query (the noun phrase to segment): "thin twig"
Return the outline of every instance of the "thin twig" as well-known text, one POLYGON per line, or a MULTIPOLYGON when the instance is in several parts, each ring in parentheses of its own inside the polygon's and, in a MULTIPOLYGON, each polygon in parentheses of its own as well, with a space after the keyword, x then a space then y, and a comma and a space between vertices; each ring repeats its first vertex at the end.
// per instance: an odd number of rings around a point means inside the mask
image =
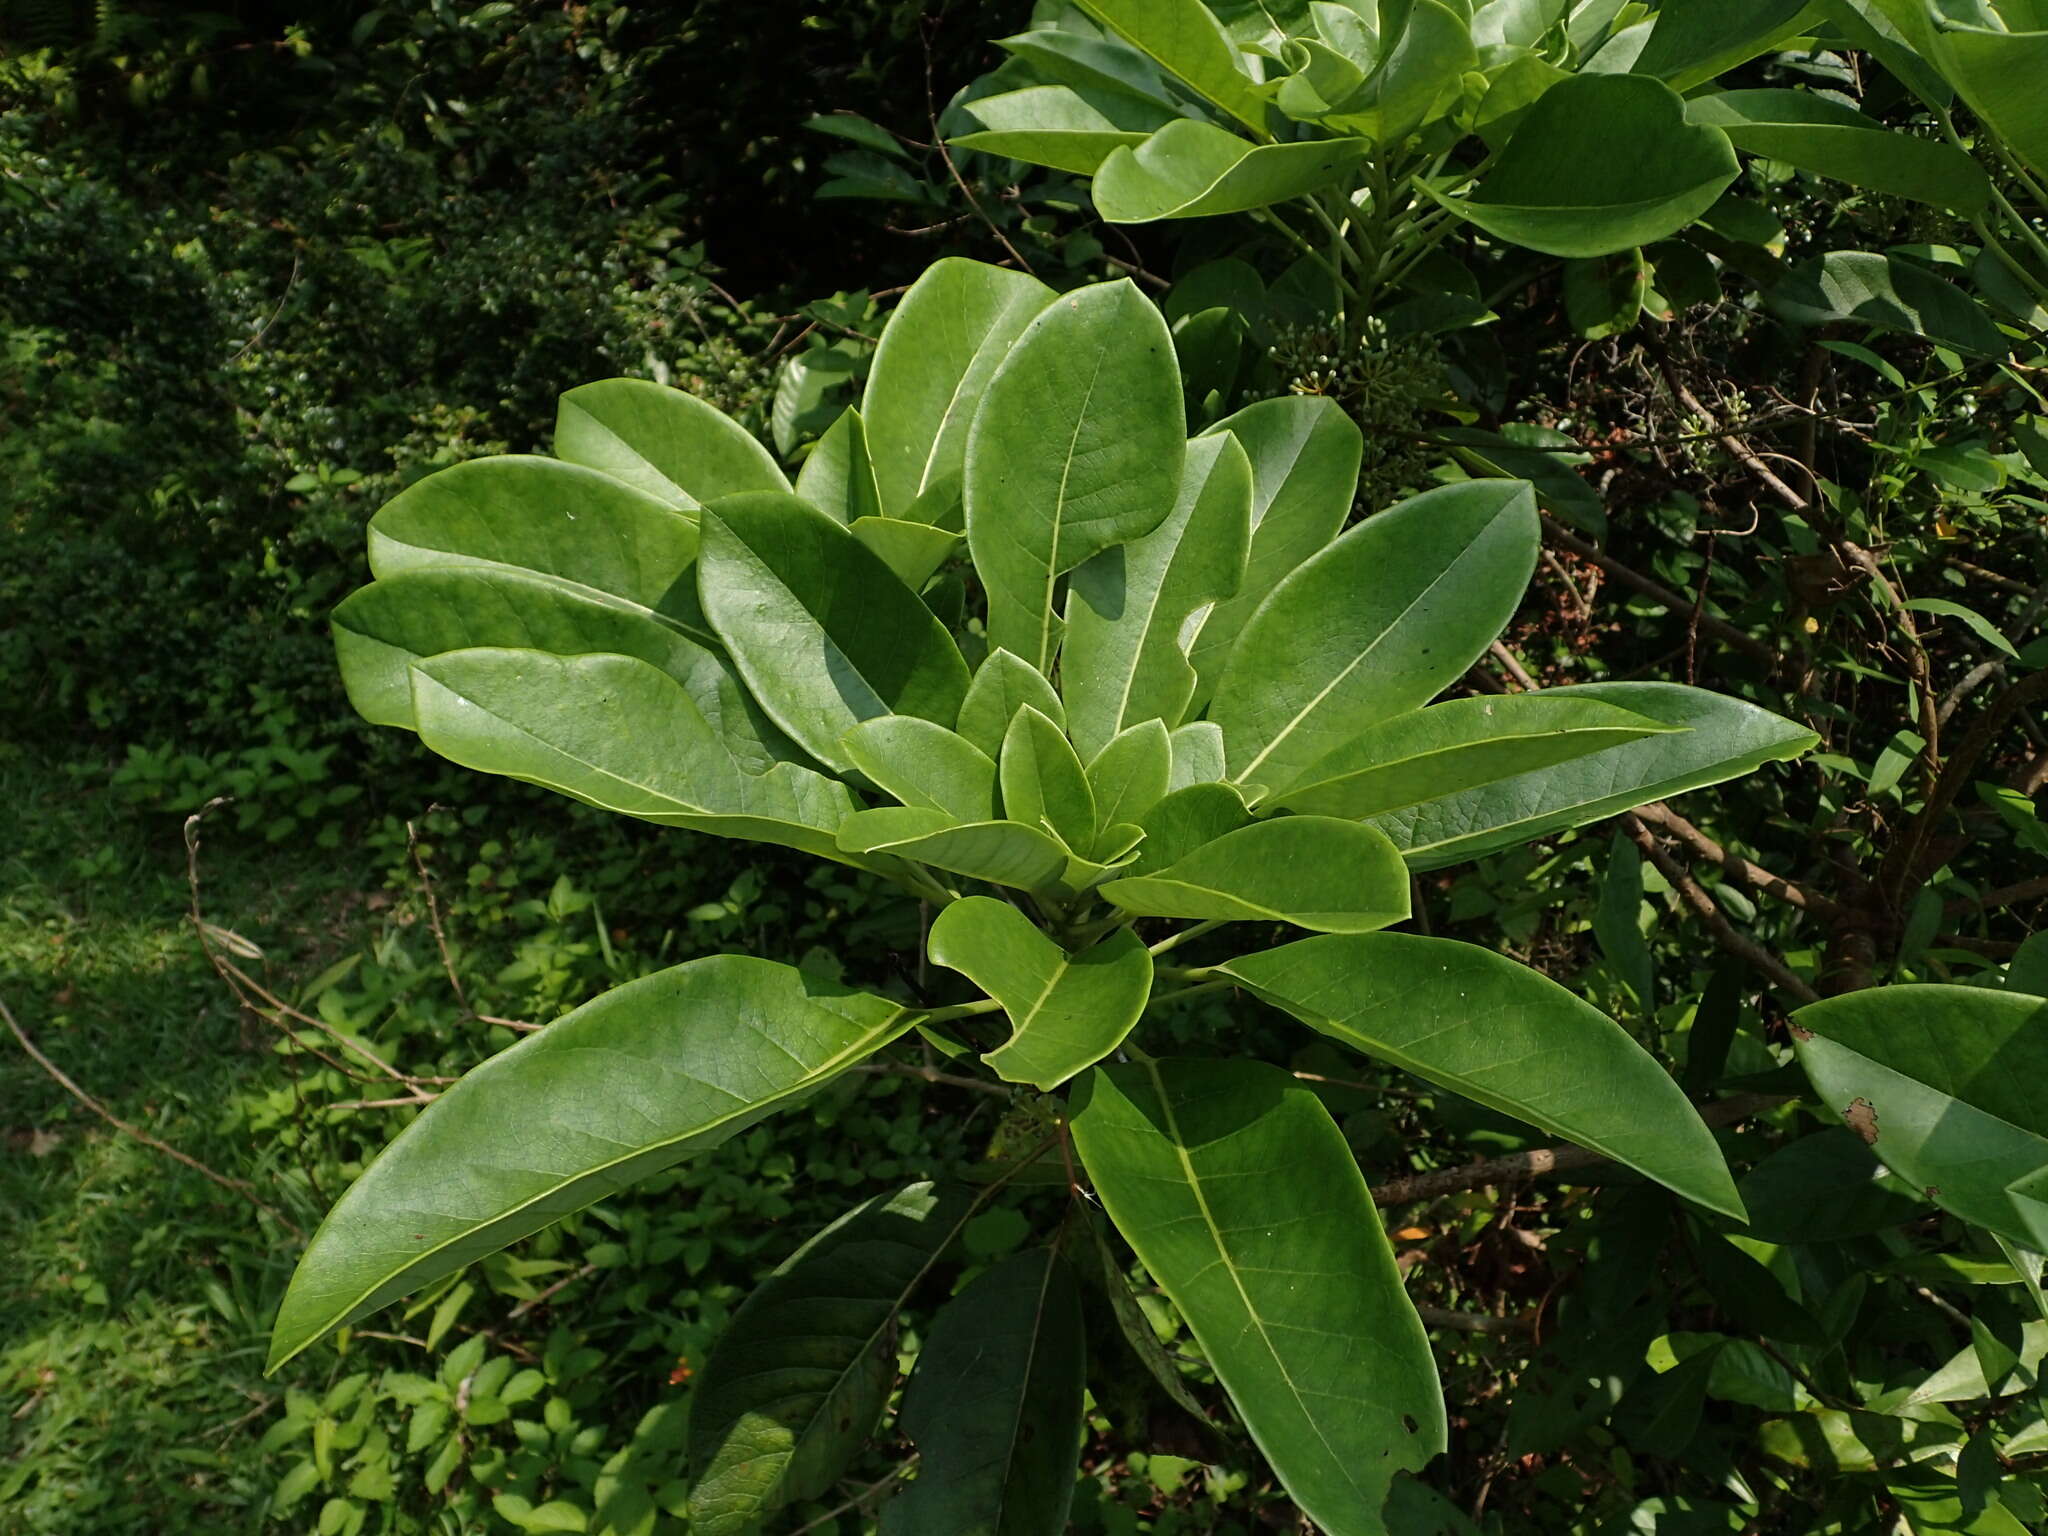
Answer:
POLYGON ((61 1087, 94 1114, 123 1134, 162 1153, 244 1199, 259 1210, 273 1217, 296 1238, 303 1238, 304 1233, 291 1219, 256 1195, 251 1184, 221 1174, 189 1155, 119 1118, 77 1084, 37 1047, 4 1000, 0 998, 0 1015, 24 1051, 61 1087))
POLYGON ((1013 1096, 1013 1090, 1000 1084, 966 1076, 946 1073, 929 1066, 900 1063, 868 1063, 850 1069, 854 1074, 910 1078, 932 1084, 954 1087, 1007 1099, 1013 1096))
POLYGON ((1489 651, 1503 666, 1520 687, 1527 692, 1540 691, 1541 685, 1531 676, 1523 665, 1501 641, 1495 640, 1490 644, 1489 651))
POLYGON ((1659 826, 1691 849, 1694 854, 1718 865, 1728 877, 1756 893, 1772 896, 1828 922, 1833 920, 1841 910, 1835 902, 1807 886, 1776 874, 1721 845, 1659 800, 1636 808, 1633 814, 1644 821, 1659 826))
MULTIPOLYGON (((1677 614, 1690 614, 1694 605, 1691 600, 1659 582, 1614 559, 1571 532, 1546 513, 1542 518, 1546 538, 1677 614)), ((1766 668, 1775 669, 1781 661, 1779 652, 1712 614, 1700 613, 1698 629, 1761 662, 1766 668)))
POLYGON ((1783 961, 1764 946, 1735 929, 1712 898, 1666 850, 1638 817, 1631 813, 1619 817, 1622 826, 1706 926, 1723 949, 1749 963, 1781 989, 1803 1003, 1817 1001, 1820 994, 1790 970, 1783 961))

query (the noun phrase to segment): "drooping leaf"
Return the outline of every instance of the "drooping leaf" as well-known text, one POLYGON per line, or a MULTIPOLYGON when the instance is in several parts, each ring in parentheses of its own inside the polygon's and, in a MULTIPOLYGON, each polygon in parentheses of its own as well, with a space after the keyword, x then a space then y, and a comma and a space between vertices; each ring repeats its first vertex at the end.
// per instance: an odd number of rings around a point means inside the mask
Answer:
POLYGON ((1127 41, 1142 54, 1255 132, 1263 133, 1267 111, 1253 82, 1240 66, 1237 47, 1202 0, 1078 0, 1083 10, 1127 41))
POLYGON ((625 655, 552 656, 529 650, 480 649, 451 652, 425 659, 413 668, 413 710, 419 737, 431 750, 466 767, 542 785, 593 805, 660 824, 794 847, 828 858, 843 857, 834 833, 859 807, 846 787, 793 761, 752 768, 738 752, 757 748, 729 679, 721 686, 691 688, 659 668, 625 655))
POLYGON ((1029 705, 1064 730, 1066 723, 1066 712, 1058 694, 1041 673, 1013 653, 999 648, 991 650, 975 673, 959 712, 956 728, 962 736, 992 758, 998 757, 1008 729, 1020 710, 1029 705))
POLYGON ((705 510, 700 582, 703 609, 764 711, 820 762, 842 770, 850 767, 839 742, 855 724, 878 715, 909 714, 947 724, 955 719, 969 682, 968 671, 950 635, 911 590, 843 525, 793 495, 753 494, 725 498, 705 510))
POLYGON ((2044 101, 2039 84, 2048 68, 2048 16, 2034 6, 2006 2, 1935 6, 1930 0, 1876 0, 1877 6, 1986 124, 2038 172, 2048 172, 2048 101, 2044 101))
POLYGON ((1667 238, 1707 211, 1739 172, 1735 152, 1718 128, 1686 123, 1683 102, 1667 85, 1641 75, 1581 74, 1555 84, 1529 109, 1495 164, 1468 196, 1450 197, 1424 183, 1417 183, 1457 216, 1504 240, 1555 256, 1587 258, 1606 255, 1667 238))
POLYGON ((1082 763, 1060 728, 1038 710, 1026 704, 1014 717, 1006 734, 999 759, 999 777, 1005 818, 1031 826, 1046 826, 1072 851, 1084 856, 1094 847, 1100 824, 1092 792, 1082 763))
POLYGON ((1379 722, 1419 707, 1466 670, 1511 619, 1534 567, 1541 528, 1529 485, 1513 481, 1472 481, 1428 491, 1350 530, 1283 580, 1245 627, 1218 687, 1209 715, 1222 729, 1233 780, 1283 793, 1328 753, 1379 722))
POLYGON ((599 600, 610 599, 702 641, 715 641, 698 607, 693 572, 699 548, 697 519, 600 472, 537 457, 515 455, 472 460, 435 473, 398 494, 375 515, 369 524, 369 562, 377 578, 426 567, 500 568, 536 575, 599 600))
POLYGON ((1274 803, 1289 809, 1345 818, 1376 816, 1677 729, 1668 723, 1562 690, 1544 692, 1451 700, 1388 719, 1332 750, 1308 768, 1293 786, 1274 797, 1274 803))
POLYGON ((869 452, 865 425, 857 408, 849 406, 815 443, 801 466, 795 488, 796 494, 844 524, 882 515, 882 505, 869 452))
POLYGON ((1137 1023, 1150 995, 1154 963, 1144 944, 1130 930, 1121 930, 1078 955, 1069 955, 1014 905, 994 898, 974 896, 949 904, 933 922, 927 941, 930 961, 964 974, 1003 1007, 1012 1027, 1011 1039, 982 1058, 1006 1081, 1028 1083, 1047 1093, 1113 1051, 1137 1023))
POLYGON ((967 436, 964 487, 968 544, 989 599, 988 639, 1043 671, 1049 670, 1059 637, 1057 578, 1103 550, 1151 532, 1173 509, 1185 454, 1184 408, 1173 344, 1162 317, 1128 279, 1069 292, 1034 319, 991 379, 967 436))
POLYGON ((1103 896, 1123 910, 1138 915, 1204 919, 1283 921, 1323 932, 1363 933, 1404 920, 1411 910, 1408 870, 1394 846, 1368 825, 1316 816, 1283 816, 1227 832, 1161 869, 1110 881, 1101 888, 1103 896))
POLYGON ((1250 537, 1243 577, 1234 595, 1214 606, 1189 652, 1198 676, 1197 690, 1185 708, 1196 713, 1213 694, 1230 651, 1251 615, 1280 581, 1334 538, 1352 509, 1363 451, 1363 433, 1336 401, 1322 396, 1288 396, 1252 404, 1209 429, 1203 436, 1226 434, 1236 439, 1250 461, 1253 478, 1250 537))
POLYGON ((934 808, 960 821, 985 821, 996 815, 996 763, 972 744, 943 726, 917 717, 892 715, 861 722, 841 742, 854 768, 906 806, 934 808))
POLYGON ((272 1370, 327 1333, 695 1152, 717 1145, 823 1084, 906 1030, 914 1016, 895 1004, 787 966, 729 954, 701 959, 625 983, 475 1068, 401 1132, 335 1204, 295 1270, 272 1332, 272 1370))
POLYGON ((918 1183, 860 1204, 817 1234, 772 1272, 749 1296, 697 1375, 690 1398, 691 1529, 703 1536, 740 1536, 785 1503, 824 1495, 875 1428, 896 1374, 891 1327, 904 1302, 967 1219, 973 1205, 961 1191, 918 1183))
POLYGON ((1636 1169, 1706 1208, 1741 1218, 1742 1203, 1712 1134, 1659 1063, 1612 1020, 1542 974, 1478 946, 1416 935, 1376 933, 1312 938, 1232 961, 1217 969, 1242 981, 1261 997, 1335 1039, 1636 1169))
POLYGON ((1191 631, 1206 616, 1204 610, 1232 595, 1243 577, 1250 533, 1251 465, 1235 436, 1218 433, 1190 441, 1178 498, 1166 520, 1143 538, 1102 551, 1075 571, 1070 583, 1062 681, 1070 731, 1078 750, 1091 757, 1127 727, 1149 719, 1177 726, 1195 690, 1196 674, 1187 657, 1191 631))
POLYGON ((952 146, 1013 158, 1083 176, 1093 175, 1113 150, 1143 145, 1151 131, 1173 116, 1169 108, 1150 106, 1130 98, 1100 97, 1093 99, 1065 85, 1040 85, 981 97, 965 104, 964 110, 982 124, 982 130, 952 138, 952 146))
POLYGON ((919 1449, 916 1479, 882 1507, 881 1536, 1061 1536, 1073 1496, 1083 1429, 1085 1335, 1078 1287, 1067 1264, 1052 1250, 1041 1249, 1012 1256, 975 1279, 939 1312, 926 1337, 903 1401, 900 1424, 919 1449))
POLYGON ((1798 757, 1818 741, 1807 728, 1737 700, 1676 684, 1607 682, 1546 691, 1549 698, 1592 699, 1679 728, 1487 785, 1448 794, 1375 818, 1417 870, 1435 868, 1608 817, 1633 807, 1752 772, 1764 763, 1798 757))
POLYGON ((1171 740, 1163 722, 1152 718, 1123 731, 1087 764, 1086 775, 1102 828, 1136 823, 1169 792, 1171 776, 1171 740))
POLYGON ((1418 1469, 1445 1446, 1445 1415, 1427 1339, 1405 1296, 1379 1219, 1343 1135, 1313 1093, 1277 1068, 1245 1060, 1185 1060, 1096 1069, 1081 1083, 1071 1121, 1075 1147, 1110 1216, 1186 1320, 1260 1447, 1296 1503, 1330 1536, 1382 1536, 1381 1508, 1395 1472, 1418 1469))
POLYGON ((1740 151, 1773 158, 1838 180, 1970 214, 1986 207, 1990 197, 1990 177, 1974 159, 1955 146, 1891 131, 1853 107, 1811 91, 1757 88, 1695 96, 1686 105, 1687 120, 1719 127, 1740 151))
POLYGON ((932 487, 961 473, 968 426, 992 374, 1035 315, 1054 298, 1052 290, 1028 275, 960 258, 944 258, 928 267, 902 299, 882 332, 860 404, 883 513, 898 517, 932 487))
POLYGON ((1871 1147, 1878 1159, 1944 1209, 2026 1247, 2040 1241, 2008 1188, 2048 1165, 2048 1102, 2038 1090, 2048 1068, 2048 1001, 2019 994, 1951 985, 1899 985, 1827 998, 1793 1014, 1795 1050, 1819 1094, 1871 1147))
POLYGON ((913 807, 886 807, 855 812, 838 825, 837 844, 843 854, 893 854, 957 873, 1020 889, 1036 890, 1056 884, 1068 865, 1068 852, 1043 829, 1006 820, 961 822, 942 811, 913 807))
POLYGON ((1109 150, 1096 173, 1092 191, 1098 212, 1111 223, 1140 223, 1243 212, 1308 194, 1347 176, 1371 147, 1365 139, 1337 138, 1257 145, 1212 124, 1184 118, 1171 122, 1134 147, 1120 145, 1109 150))
POLYGON ((1660 77, 1681 93, 1770 50, 1798 32, 1810 8, 1806 0, 1661 0, 1647 40, 1633 65, 1635 73, 1660 77))
POLYGON ((583 385, 560 396, 553 449, 560 460, 601 471, 677 508, 692 509, 716 497, 747 491, 790 491, 789 482, 772 456, 750 433, 710 404, 686 392, 646 380, 619 378, 583 385))

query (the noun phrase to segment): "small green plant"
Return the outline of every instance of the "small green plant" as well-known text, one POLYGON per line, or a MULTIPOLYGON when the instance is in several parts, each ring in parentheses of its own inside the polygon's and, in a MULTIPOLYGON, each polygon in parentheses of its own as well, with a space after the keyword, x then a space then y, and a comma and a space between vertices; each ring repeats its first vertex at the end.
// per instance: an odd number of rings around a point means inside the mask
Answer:
POLYGON ((995 1189, 1045 1179, 1073 1194, 1031 1247, 983 1270, 932 1319, 896 1423, 919 1447, 916 1478, 883 1512, 885 1531, 1062 1530, 1082 1439, 1085 1273, 1113 1306, 1134 1367, 1185 1400, 1080 1179, 1168 1296, 1291 1496, 1332 1533, 1377 1532, 1392 1479, 1445 1449, 1445 1410, 1429 1349, 1352 1152, 1320 1100, 1286 1072, 1230 1054, 1169 1055, 1180 998, 1247 991, 1339 1043, 1610 1156, 1723 1217, 1743 1209, 1715 1140, 1666 1071, 1614 1021, 1537 973, 1478 946, 1385 930, 1409 917, 1411 870, 1437 868, 1798 755, 1813 735, 1765 711, 1686 686, 1625 682, 1432 704, 1489 646, 1515 611, 1538 556, 1532 489, 1512 479, 1451 482, 1348 528, 1363 444, 1338 406, 1312 394, 1258 403, 1190 440, 1167 322, 1127 281, 1058 294, 1025 275, 952 259, 933 266, 890 316, 861 397, 821 439, 792 488, 766 450, 704 402, 654 384, 614 379, 563 396, 553 459, 509 455, 452 467, 401 493, 370 524, 373 582, 336 610, 335 640, 356 707, 451 759, 649 821, 785 846, 872 872, 930 904, 929 962, 973 984, 963 1001, 894 998, 745 954, 702 958, 621 985, 476 1069, 419 1116, 338 1203, 307 1251, 276 1319, 272 1361, 796 1102, 912 1033, 1018 1091, 1019 1112, 978 1190, 918 1183, 858 1205, 767 1278, 703 1369, 691 1417, 691 1530, 732 1533, 827 1487, 878 1425, 895 1381, 894 1321, 995 1189), (1231 924, 1316 935, 1248 950, 1209 935, 1231 924))

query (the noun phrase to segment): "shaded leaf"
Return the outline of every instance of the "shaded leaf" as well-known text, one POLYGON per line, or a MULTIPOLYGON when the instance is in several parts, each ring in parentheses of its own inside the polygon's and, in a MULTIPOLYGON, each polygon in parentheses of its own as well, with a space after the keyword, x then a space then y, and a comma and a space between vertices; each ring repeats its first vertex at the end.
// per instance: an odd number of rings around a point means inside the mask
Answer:
POLYGON ((892 854, 961 874, 1020 889, 1035 890, 1056 884, 1067 867, 1068 853, 1045 831, 1008 820, 961 822, 941 811, 908 806, 857 811, 838 826, 837 843, 842 853, 892 854))
POLYGON ((1951 145, 1891 131, 1851 106, 1811 91, 1760 89, 1723 92, 1694 98, 1686 103, 1687 120, 1719 127, 1740 151, 1776 159, 1840 181, 1968 213, 1982 210, 1990 200, 1990 177, 1967 153, 1951 145))

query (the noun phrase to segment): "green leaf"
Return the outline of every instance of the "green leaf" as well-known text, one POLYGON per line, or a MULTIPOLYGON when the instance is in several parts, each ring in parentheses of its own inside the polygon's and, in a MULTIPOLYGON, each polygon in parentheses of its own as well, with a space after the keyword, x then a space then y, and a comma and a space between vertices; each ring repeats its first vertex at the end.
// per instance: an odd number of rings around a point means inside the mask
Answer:
POLYGON ((1203 919, 1281 921, 1324 932, 1363 933, 1406 919, 1410 912, 1410 879, 1398 851, 1376 830, 1358 823, 1314 816, 1284 816, 1224 833, 1162 869, 1110 881, 1101 888, 1103 896, 1125 911, 1138 915, 1203 919))
POLYGON ((1641 928, 1643 889, 1640 850, 1625 833, 1618 831, 1612 835, 1592 924, 1602 955, 1633 996, 1639 1009, 1646 1014, 1655 1009, 1653 958, 1641 928))
POLYGON ((1071 1121, 1075 1146, 1110 1216, 1184 1317, 1255 1439, 1296 1504, 1330 1536, 1383 1536, 1382 1508, 1394 1473, 1419 1468, 1445 1447, 1445 1414, 1427 1339, 1405 1295, 1381 1223, 1343 1136, 1313 1093, 1280 1069, 1245 1060, 1183 1060, 1094 1070, 1079 1089, 1071 1121))
POLYGON ((1741 1218, 1742 1205, 1712 1134, 1659 1063, 1613 1021, 1540 973, 1474 945, 1412 935, 1376 933, 1306 939, 1218 966, 1263 998, 1332 1038, 1635 1169, 1709 1209, 1741 1218))
MULTIPOLYGON (((1393 8, 1389 6, 1377 65, 1355 91, 1319 116, 1325 127, 1334 132, 1354 134, 1385 151, 1393 149, 1419 130, 1426 130, 1456 104, 1467 75, 1477 71, 1480 63, 1466 17, 1452 6, 1433 0, 1413 0, 1393 33, 1393 8)), ((1279 99, 1285 109, 1289 81, 1282 86, 1279 99)))
POLYGON ((916 717, 891 715, 862 722, 842 739, 842 749, 857 770, 904 805, 936 809, 960 821, 986 821, 996 814, 996 763, 969 742, 942 726, 916 717))
POLYGON ((1909 599, 1903 606, 1912 611, 1929 613, 1954 619, 1963 624, 1987 644, 2009 656, 2017 659, 2019 653, 1998 629, 1982 614, 1962 604, 1939 598, 1909 599))
POLYGON ((1243 577, 1234 595, 1214 606, 1189 652, 1198 676, 1197 688, 1184 713, 1197 713, 1213 694, 1232 646, 1256 609, 1285 576, 1328 545, 1352 511, 1363 450, 1362 432, 1336 401, 1322 396, 1289 396, 1252 404, 1209 429, 1202 436, 1229 435, 1244 449, 1252 469, 1251 530, 1243 577))
POLYGON ((1672 683, 1605 683, 1546 690, 1546 698, 1594 699, 1677 729, 1490 784, 1450 793, 1375 819, 1417 869, 1436 868, 1620 813, 1636 806, 1752 772, 1764 763, 1798 757, 1819 740, 1807 728, 1737 700, 1672 683))
POLYGON ((1051 1249, 1016 1254, 978 1277, 940 1310, 926 1337, 903 1401, 899 1424, 919 1448, 917 1478, 882 1507, 879 1529, 883 1536, 1057 1536, 1064 1531, 1077 1477, 1083 1428, 1084 1328, 1079 1290, 1068 1265, 1051 1249))
POLYGON ((1114 736, 1140 721, 1159 720, 1169 727, 1179 724, 1195 691, 1196 673, 1188 658, 1189 643, 1204 609, 1231 596, 1243 577, 1250 534, 1251 466, 1239 442, 1227 433, 1196 438, 1189 443, 1177 502, 1165 521, 1144 537, 1103 551, 1074 571, 1070 584, 1061 680, 1072 737, 1082 754, 1100 753, 1114 736))
POLYGON ((269 1368, 273 1370, 325 1334, 685 1157, 718 1144, 814 1090, 905 1031, 914 1016, 898 1005, 787 966, 728 954, 696 960, 617 987, 472 1070, 406 1127, 335 1204, 295 1270, 273 1330, 269 1368))
POLYGON ((930 961, 964 974, 1005 1009, 1013 1031, 1008 1042, 982 1058, 1007 1082, 1029 1083, 1048 1093, 1116 1048, 1136 1024, 1152 991, 1153 961, 1144 944, 1129 930, 1120 930, 1090 949, 1071 957, 1010 902, 976 895, 948 905, 932 924, 927 943, 930 961))
POLYGON ((2048 171, 2048 102, 2039 86, 2048 68, 2048 14, 2004 0, 1992 5, 1936 7, 1925 0, 1879 0, 1879 6, 1991 130, 2038 172, 2048 171))
POLYGON ((1767 1157, 1743 1178, 1738 1189, 1748 1212, 1748 1233, 1764 1241, 1783 1244, 1832 1242, 1895 1228, 1924 1214, 1927 1207, 1912 1189, 1886 1170, 1868 1144, 1846 1127, 1836 1127, 1800 1137, 1767 1157))
POLYGON ((1721 128, 1738 150, 1783 161, 1823 176, 1965 213, 1979 212, 1989 204, 1991 185, 1987 173, 1971 156, 1954 146, 1887 130, 1880 123, 1840 101, 1810 91, 1782 89, 1734 90, 1697 97, 1686 102, 1687 120, 1721 128))
POLYGON ((1163 722, 1153 719, 1131 726, 1116 737, 1087 765, 1086 774, 1101 827, 1107 828, 1136 823, 1169 792, 1171 772, 1171 740, 1163 722))
POLYGON ((1099 213, 1110 223, 1141 223, 1243 212, 1306 195, 1347 176, 1371 147, 1365 139, 1341 138, 1258 145, 1208 123, 1182 117, 1166 125, 1136 147, 1114 147, 1102 162, 1091 190, 1099 213))
POLYGON ((1220 729, 1213 722, 1204 720, 1177 727, 1168 734, 1172 757, 1169 790, 1176 790, 1197 784, 1223 782, 1226 773, 1224 745, 1220 729))
POLYGON ((1633 66, 1634 73, 1664 78, 1675 90, 1686 91, 1777 47, 1809 21, 1807 0, 1661 0, 1649 36, 1633 66))
POLYGON ((690 1498, 690 1528, 700 1536, 744 1536, 764 1516, 793 1501, 822 1497, 876 1427, 896 1375, 892 1325, 910 1295, 965 1222, 973 1206, 960 1192, 920 1183, 864 1202, 814 1236, 754 1289, 706 1361, 690 1395, 690 1461, 697 1470, 690 1498))
POLYGON ((1889 1168, 1946 1210, 2025 1247, 2040 1242, 2008 1187, 2048 1166, 2048 1101, 2037 1091, 2048 1065, 2048 1003, 2024 995, 1963 986, 1899 985, 1853 993, 1807 1005, 1793 1014, 1795 1050, 1817 1091, 1889 1168))
POLYGON ((1219 782, 1204 782, 1176 788, 1142 816, 1139 823, 1145 834, 1136 859, 1126 868, 1129 876, 1153 874, 1171 867, 1200 848, 1251 823, 1251 816, 1236 788, 1219 782))
POLYGON ((1180 103, 1152 61, 1112 37, 1046 26, 998 40, 996 45, 1029 64, 1035 76, 1086 91, 1106 92, 1178 110, 1180 103))
POLYGON ((1083 176, 1093 175, 1113 151, 1145 144, 1149 133, 1172 115, 1168 108, 1147 106, 1128 98, 1100 97, 1092 100, 1066 85, 1041 85, 980 97, 963 104, 963 110, 984 125, 981 131, 951 138, 952 146, 1012 158, 1083 176))
POLYGON ((1084 856, 1095 844, 1100 825, 1092 791, 1081 762, 1060 728, 1041 712, 1027 705, 1012 719, 998 759, 1004 816, 1028 826, 1045 826, 1071 850, 1084 856))
POLYGON ((1287 577, 1252 617, 1232 653, 1209 713, 1225 738, 1232 779, 1284 792, 1329 752, 1375 724, 1421 706, 1466 670, 1503 629, 1518 605, 1537 558, 1541 527, 1530 486, 1519 481, 1475 481, 1432 489, 1351 529, 1287 577))
POLYGON ((1185 455, 1184 408, 1175 351, 1163 318, 1128 279, 1067 293, 1033 320, 989 383, 967 436, 964 484, 967 534, 975 565, 989 597, 989 644, 1012 651, 1042 671, 1049 670, 1058 643, 1057 578, 1103 550, 1149 533, 1173 510, 1185 455))
POLYGON ((865 425, 857 408, 849 406, 818 440, 804 460, 796 481, 796 494, 844 524, 882 515, 881 501, 869 453, 865 425))
POLYGON ((912 807, 886 807, 856 812, 838 826, 837 841, 842 854, 893 854, 961 874, 1020 889, 1037 890, 1056 884, 1068 865, 1068 852, 1044 830, 1012 821, 960 822, 941 811, 912 807))
POLYGON ((962 471, 967 429, 990 378, 1028 324, 1054 297, 1053 291, 1032 277, 961 258, 944 258, 928 267, 901 300, 882 332, 860 404, 883 513, 898 517, 930 489, 962 471))
POLYGON ((1066 712, 1058 694, 1041 673, 1013 653, 999 648, 991 650, 975 673, 958 715, 958 733, 992 758, 998 757, 1012 721, 1025 706, 1031 707, 1065 729, 1066 712))
POLYGON ((1380 815, 1561 763, 1682 727, 1564 691, 1454 699, 1389 719, 1332 750, 1307 769, 1295 785, 1273 798, 1275 805, 1348 819, 1380 815))
POLYGON ((962 541, 961 534, 908 519, 862 517, 850 524, 854 538, 879 557, 912 592, 922 589, 937 570, 955 555, 962 541))
POLYGON ((498 568, 533 574, 600 601, 608 599, 703 641, 714 641, 698 607, 692 573, 698 552, 697 520, 600 472, 537 457, 501 456, 454 465, 414 484, 387 503, 369 523, 369 562, 378 578, 426 567, 498 568))
POLYGON ((1799 264, 1765 295, 1772 311, 1796 324, 1814 326, 1853 322, 1924 339, 1978 357, 2003 357, 2009 348, 1995 324, 1966 292, 1910 260, 1861 251, 1835 251, 1799 264))
POLYGON ((688 687, 657 667, 624 655, 554 657, 534 650, 455 651, 421 661, 413 669, 413 704, 419 738, 433 751, 466 767, 549 787, 586 803, 651 822, 798 848, 829 859, 842 857, 834 832, 859 806, 844 786, 794 762, 754 768, 735 749, 735 733, 746 724, 736 709, 721 717, 719 696, 688 687))
POLYGON ((703 512, 704 544, 699 576, 703 609, 761 707, 818 761, 843 771, 851 766, 839 743, 855 724, 878 715, 907 714, 945 723, 955 719, 970 676, 951 637, 915 594, 845 527, 793 495, 751 494, 725 498, 703 512))
POLYGON ((771 454, 737 423, 697 396, 651 381, 621 378, 585 384, 560 396, 554 447, 559 459, 603 472, 673 506, 690 510, 714 498, 745 491, 790 491, 789 483, 771 454))
POLYGON ((1202 0, 1077 0, 1083 10, 1124 39, 1153 62, 1263 137, 1267 113, 1258 88, 1240 66, 1237 47, 1202 0))
POLYGON ((1494 165, 1471 194, 1455 199, 1420 181, 1417 185, 1461 218, 1502 239, 1558 257, 1596 257, 1655 242, 1672 235, 1706 212, 1735 178, 1740 167, 1726 136, 1714 127, 1687 124, 1682 99, 1661 82, 1638 75, 1581 74, 1553 85, 1528 111, 1494 165))

